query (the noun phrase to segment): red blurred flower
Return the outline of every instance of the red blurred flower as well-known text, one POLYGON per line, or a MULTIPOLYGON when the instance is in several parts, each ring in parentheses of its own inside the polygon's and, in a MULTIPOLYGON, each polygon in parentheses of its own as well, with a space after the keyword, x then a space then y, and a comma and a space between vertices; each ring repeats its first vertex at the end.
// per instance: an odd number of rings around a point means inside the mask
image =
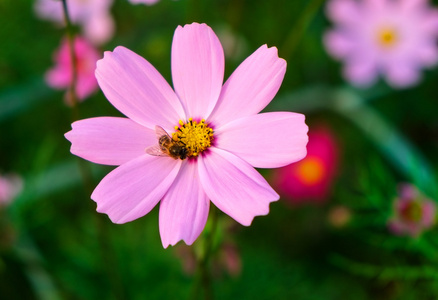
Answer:
POLYGON ((394 200, 394 211, 393 215, 388 222, 388 226, 391 232, 398 235, 408 235, 414 237, 418 236, 425 230, 430 228, 435 224, 436 214, 436 204, 418 191, 415 186, 408 184, 401 184, 399 191, 399 197, 394 200))
POLYGON ((309 200, 318 202, 322 202, 328 197, 332 183, 337 171, 338 163, 338 147, 331 131, 326 127, 319 127, 309 131, 309 141, 307 147, 307 156, 302 160, 296 163, 274 170, 274 185, 280 193, 283 196, 295 203, 305 202, 309 200))

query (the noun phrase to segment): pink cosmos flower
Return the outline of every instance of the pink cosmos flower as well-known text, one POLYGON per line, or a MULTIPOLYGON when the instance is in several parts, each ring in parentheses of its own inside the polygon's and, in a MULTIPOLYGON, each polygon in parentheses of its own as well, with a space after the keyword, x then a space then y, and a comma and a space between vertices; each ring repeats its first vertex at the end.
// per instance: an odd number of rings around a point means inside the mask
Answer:
POLYGON ((313 129, 309 133, 309 142, 307 146, 307 156, 298 163, 289 165, 274 171, 273 178, 274 185, 280 193, 293 203, 297 204, 311 200, 321 202, 327 199, 333 181, 338 167, 338 149, 336 141, 331 132, 327 127, 321 127, 313 129))
POLYGON ((72 124, 72 131, 66 133, 66 138, 72 142, 71 153, 96 163, 120 166, 107 175, 96 188, 91 197, 97 204, 97 211, 107 214, 114 223, 125 223, 145 215, 160 201, 159 226, 163 246, 174 245, 182 239, 189 245, 194 242, 204 228, 208 215, 210 200, 221 210, 243 225, 249 226, 255 216, 269 213, 269 203, 280 198, 254 167, 279 167, 301 159, 306 155, 307 131, 303 115, 289 112, 275 112, 258 114, 273 98, 279 89, 286 70, 286 62, 278 57, 276 48, 263 45, 244 61, 222 87, 224 72, 224 54, 221 44, 212 29, 204 24, 193 23, 176 29, 172 46, 171 62, 174 91, 153 66, 143 58, 123 47, 118 47, 112 52, 105 52, 104 58, 97 63, 96 77, 102 90, 110 102, 128 118, 104 117, 81 120, 72 124), (172 143, 176 152, 175 157, 187 159, 176 159, 166 154, 172 143), (163 149, 157 144, 161 141, 163 149))
MULTIPOLYGON (((83 100, 89 96, 97 90, 98 86, 94 73, 96 67, 96 63, 101 57, 99 52, 95 49, 84 39, 78 36, 76 36, 74 40, 74 48, 76 57, 77 69, 76 94, 79 100, 83 100)), ((54 56, 55 66, 47 72, 45 78, 48 85, 53 88, 58 89, 68 89, 72 81, 72 63, 68 41, 65 37, 61 43, 60 48, 56 51, 54 56)), ((71 104, 71 100, 66 92, 66 99, 67 103, 71 104)))
MULTIPOLYGON (((109 11, 114 0, 69 0, 68 3, 69 14, 72 22, 82 27, 84 36, 96 45, 102 44, 108 41, 112 38, 114 31, 114 22, 109 11)), ((35 4, 35 11, 38 16, 43 19, 52 21, 61 25, 65 24, 64 15, 62 5, 62 1, 48 0, 37 0, 35 4)))
POLYGON ((325 35, 324 40, 328 52, 336 58, 345 62, 344 71, 344 76, 355 85, 362 86, 368 86, 375 82, 379 74, 383 75, 392 87, 403 87, 413 85, 419 81, 421 76, 420 71, 421 67, 429 67, 435 65, 438 60, 438 51, 436 43, 436 38, 438 34, 438 11, 429 7, 426 0, 332 0, 328 3, 327 10, 328 17, 335 23, 336 27, 325 35))
POLYGON ((388 227, 394 234, 401 235, 408 235, 414 237, 416 237, 426 230, 430 228, 435 224, 436 216, 436 203, 422 195, 413 185, 407 184, 400 185, 399 197, 394 202, 394 214, 388 222, 388 227))
POLYGON ((21 191, 23 186, 23 182, 21 178, 17 175, 8 175, 4 176, 0 176, 0 206, 4 206, 9 204, 21 191))

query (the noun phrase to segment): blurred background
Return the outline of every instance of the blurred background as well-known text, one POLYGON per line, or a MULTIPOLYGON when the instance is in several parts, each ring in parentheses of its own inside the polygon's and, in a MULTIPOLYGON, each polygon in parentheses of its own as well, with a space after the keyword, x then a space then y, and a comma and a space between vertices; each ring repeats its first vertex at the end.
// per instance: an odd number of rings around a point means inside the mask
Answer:
MULTIPOLYGON (((103 18, 114 28, 93 41, 87 29, 86 17, 73 17, 73 32, 84 37, 99 57, 121 44, 144 57, 171 83, 170 54, 173 32, 177 26, 195 22, 206 22, 220 38, 226 55, 225 78, 248 56, 261 45, 275 46, 289 65, 280 92, 266 110, 282 110, 304 113, 309 127, 308 156, 302 161, 281 169, 260 171, 282 197, 279 201, 271 204, 269 215, 255 218, 250 228, 242 226, 223 213, 219 213, 219 227, 215 233, 210 264, 212 298, 220 299, 436 299, 438 295, 438 233, 435 223, 435 205, 437 198, 438 101, 437 96, 438 68, 430 67, 421 71, 422 79, 412 86, 394 88, 380 77, 375 83, 366 87, 355 87, 342 75, 343 62, 333 58, 324 47, 323 36, 336 25, 326 16, 327 0, 162 0, 152 5, 134 4, 126 0, 107 1, 103 18)), ((56 22, 56 12, 43 13, 37 7, 41 1, 21 0, 0 0, 0 299, 183 299, 196 297, 196 258, 203 254, 202 236, 190 248, 181 243, 163 250, 158 229, 158 207, 141 219, 122 225, 112 224, 107 216, 97 213, 90 195, 95 186, 113 168, 84 161, 69 153, 70 144, 64 137, 73 120, 99 116, 122 116, 107 100, 97 86, 73 109, 61 83, 50 83, 48 72, 63 60, 56 55, 67 33, 62 18, 56 22), (83 170, 92 175, 84 177, 83 170)), ((62 1, 49 0, 60 8, 62 1)), ((212 229, 208 222, 204 234, 212 229)))

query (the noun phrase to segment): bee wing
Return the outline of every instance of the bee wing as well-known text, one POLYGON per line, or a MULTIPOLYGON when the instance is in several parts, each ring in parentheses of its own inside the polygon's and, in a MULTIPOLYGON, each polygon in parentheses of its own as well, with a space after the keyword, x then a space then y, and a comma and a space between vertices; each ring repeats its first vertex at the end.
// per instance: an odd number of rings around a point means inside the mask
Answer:
POLYGON ((159 145, 154 145, 145 149, 145 152, 148 154, 155 156, 168 156, 167 154, 162 151, 159 145))
POLYGON ((155 129, 156 135, 159 140, 163 135, 169 136, 167 137, 172 138, 169 135, 161 126, 157 125, 156 124, 155 129))

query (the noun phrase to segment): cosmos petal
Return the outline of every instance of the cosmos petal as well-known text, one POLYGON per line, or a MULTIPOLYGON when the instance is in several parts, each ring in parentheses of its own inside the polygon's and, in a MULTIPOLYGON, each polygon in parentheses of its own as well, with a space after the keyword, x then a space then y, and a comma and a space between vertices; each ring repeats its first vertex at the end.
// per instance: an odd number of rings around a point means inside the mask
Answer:
POLYGON ((241 118, 227 124, 215 131, 215 147, 226 150, 234 154, 249 163, 254 167, 267 168, 272 168, 284 166, 301 159, 306 156, 306 146, 308 139, 307 134, 308 128, 304 122, 305 116, 301 114, 286 112, 270 112, 241 118))
POLYGON ((389 84, 395 87, 403 87, 412 86, 419 82, 421 76, 419 71, 414 67, 406 63, 398 62, 393 62, 387 66, 386 71, 386 77, 389 84))
POLYGON ((416 10, 416 11, 420 11, 428 6, 428 1, 426 0, 399 0, 399 6, 400 10, 405 12, 408 14, 409 14, 416 10))
POLYGON ((374 61, 364 57, 358 58, 348 61, 344 67, 344 76, 350 80, 353 83, 358 86, 365 87, 372 85, 377 79, 378 73, 378 69, 374 61))
POLYGON ((360 9, 358 6, 358 2, 353 0, 333 0, 328 2, 326 9, 328 17, 334 22, 344 24, 352 25, 360 21, 360 9))
POLYGON ((343 59, 344 57, 348 56, 352 53, 354 53, 357 47, 353 39, 348 36, 347 33, 340 30, 334 30, 327 32, 324 36, 324 43, 329 53, 335 57, 339 59, 343 59))
POLYGON ((71 153, 85 159, 95 163, 107 165, 120 165, 144 154, 146 147, 158 142, 154 131, 144 127, 127 118, 107 117, 98 117, 77 121, 72 124, 72 130, 66 133, 65 136, 72 144, 71 149, 71 153))
POLYGON ((416 49, 417 54, 416 52, 415 60, 420 64, 424 66, 428 66, 431 67, 435 65, 438 61, 438 50, 433 42, 429 42, 431 43, 425 43, 423 46, 416 49))
POLYGON ((269 210, 269 203, 279 199, 278 195, 269 185, 266 181, 254 168, 244 161, 231 153, 217 148, 211 147, 209 153, 198 158, 198 163, 199 177, 204 190, 209 198, 218 208, 243 225, 249 226, 255 216, 268 214, 269 210))
POLYGON ((97 203, 97 211, 108 215, 112 222, 117 223, 125 223, 141 217, 145 215, 160 201, 174 181, 181 166, 181 160, 175 160, 169 157, 158 157, 145 154, 118 167, 103 178, 90 197, 97 203))
POLYGON ((152 129, 159 125, 167 130, 171 130, 177 123, 181 119, 185 119, 185 115, 183 109, 179 100, 169 85, 157 70, 148 62, 140 56, 126 48, 119 46, 112 52, 108 51, 104 53, 104 58, 97 62, 96 77, 101 88, 108 100, 121 112, 134 121, 140 124, 152 129))
POLYGON ((223 86, 218 102, 212 114, 208 119, 216 126, 220 127, 221 125, 242 117, 257 114, 269 104, 277 93, 280 87, 286 71, 286 61, 278 57, 277 48, 273 47, 269 48, 265 45, 263 45, 244 61, 239 66, 232 74, 223 86))
POLYGON ((86 22, 84 22, 84 33, 88 38, 88 39, 96 44, 102 44, 110 40, 113 35, 115 30, 115 26, 114 21, 111 15, 105 12, 106 13, 102 13, 96 14, 86 22))
POLYGON ((188 117, 199 118, 204 118, 210 114, 218 99, 223 84, 224 68, 224 55, 222 47, 218 38, 211 28, 204 24, 193 23, 183 27, 179 26, 175 31, 172 46, 172 77, 175 91, 183 104, 188 117))
POLYGON ((187 245, 191 245, 198 237, 204 228, 207 221, 210 202, 199 181, 198 171, 196 162, 192 160, 185 160, 177 177, 172 185, 164 197, 160 204, 159 219, 159 228, 162 242, 165 249, 170 245, 174 245, 183 239, 187 245))

